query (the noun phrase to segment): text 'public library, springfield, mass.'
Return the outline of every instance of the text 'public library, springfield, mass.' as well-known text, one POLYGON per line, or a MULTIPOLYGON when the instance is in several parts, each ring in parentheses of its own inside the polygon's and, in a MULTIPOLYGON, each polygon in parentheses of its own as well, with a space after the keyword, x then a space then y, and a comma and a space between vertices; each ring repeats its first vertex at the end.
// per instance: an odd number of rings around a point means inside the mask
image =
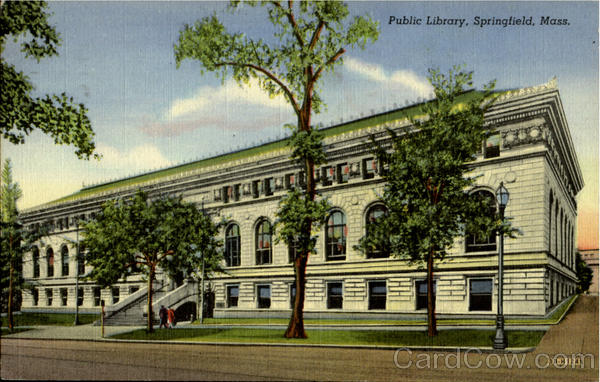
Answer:
MULTIPOLYGON (((108 288, 101 289, 92 282, 75 278, 91 269, 76 259, 73 244, 79 234, 76 223, 80 219, 93 219, 105 201, 132 195, 140 188, 153 195, 169 193, 202 205, 214 218, 225 217, 231 220, 221 233, 225 244, 224 263, 227 273, 212 275, 204 284, 209 293, 207 314, 217 317, 289 317, 295 293, 294 272, 288 245, 274 243, 273 223, 279 200, 290 187, 304 187, 302 168, 290 160, 285 138, 255 147, 117 181, 88 187, 58 200, 24 211, 24 224, 33 225, 51 221, 51 234, 23 260, 24 279, 35 284, 34 291, 24 291, 22 309, 26 311, 72 311, 77 303, 81 312, 99 312, 100 300, 106 300, 108 315, 132 323, 143 322, 146 286, 140 276, 131 276, 108 288)), ((496 130, 484 143, 475 161, 468 164, 470 175, 479 175, 471 192, 485 194, 492 198, 501 181, 511 194, 505 213, 523 234, 515 239, 505 239, 504 268, 504 313, 513 316, 546 316, 552 308, 575 292, 575 239, 577 215, 576 195, 583 188, 583 180, 556 83, 555 79, 544 85, 503 92, 486 114, 486 124, 496 130)), ((395 258, 385 251, 363 253, 353 248, 385 208, 378 198, 383 192, 382 168, 371 151, 370 136, 384 142, 389 139, 387 128, 396 129, 408 124, 407 113, 414 113, 420 106, 416 105, 343 123, 323 129, 328 163, 315 170, 320 194, 328 197, 333 207, 319 236, 315 253, 311 254, 307 269, 305 316, 327 318, 345 317, 402 318, 424 313, 427 307, 424 267, 395 258)), ((435 284, 436 311, 441 316, 493 316, 497 310, 498 239, 494 235, 484 239, 468 236, 456 238, 453 248, 444 261, 436 263, 435 284)), ((198 289, 194 280, 174 281, 159 273, 155 287, 154 312, 162 305, 174 307, 180 316, 195 311, 198 289)))

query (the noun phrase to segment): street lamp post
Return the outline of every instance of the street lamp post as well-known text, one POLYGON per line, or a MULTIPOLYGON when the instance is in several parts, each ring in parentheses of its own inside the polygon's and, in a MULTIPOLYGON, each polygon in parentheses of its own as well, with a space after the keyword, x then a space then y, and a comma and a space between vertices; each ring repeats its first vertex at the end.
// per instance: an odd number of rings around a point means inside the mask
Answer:
MULTIPOLYGON (((503 350, 509 345, 504 330, 503 299, 503 263, 504 247, 503 232, 501 229, 499 236, 498 267, 498 297, 497 308, 496 329, 496 333, 493 344, 493 349, 503 350)), ((502 181, 496 191, 496 198, 498 203, 501 222, 504 223, 504 212, 509 200, 509 192, 504 186, 502 181)))

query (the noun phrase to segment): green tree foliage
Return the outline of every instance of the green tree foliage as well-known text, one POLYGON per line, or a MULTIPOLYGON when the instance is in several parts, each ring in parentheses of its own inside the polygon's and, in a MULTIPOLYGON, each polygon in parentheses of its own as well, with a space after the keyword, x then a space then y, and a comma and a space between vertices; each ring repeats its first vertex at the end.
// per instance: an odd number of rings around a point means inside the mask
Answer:
POLYGON ((593 275, 593 271, 582 258, 580 253, 578 251, 576 254, 576 271, 578 280, 577 285, 577 293, 583 293, 588 291, 592 281, 593 275))
POLYGON ((86 262, 94 267, 89 277, 102 286, 109 286, 126 276, 141 272, 148 282, 148 317, 147 330, 152 332, 152 286, 158 267, 162 269, 172 278, 182 273, 189 275, 201 267, 201 258, 197 253, 201 250, 205 260, 205 268, 208 272, 219 270, 222 257, 221 251, 222 243, 216 238, 221 224, 215 224, 209 216, 197 208, 195 204, 182 201, 181 197, 161 197, 151 201, 143 191, 138 191, 132 199, 107 202, 96 219, 84 225, 82 245, 87 249, 86 262))
POLYGON ((26 75, 5 61, 4 47, 9 38, 16 43, 21 39, 21 50, 25 55, 39 61, 43 58, 58 55, 57 48, 61 42, 59 34, 48 22, 49 15, 46 11, 47 5, 44 1, 2 1, 0 7, 0 90, 0 133, 6 139, 15 144, 25 143, 25 137, 35 129, 39 129, 46 134, 51 136, 56 144, 72 145, 76 147, 75 154, 80 158, 88 159, 92 156, 99 158, 98 154, 94 154, 95 146, 93 141, 94 133, 87 115, 87 110, 83 104, 74 104, 73 99, 64 93, 58 95, 32 96, 34 86, 26 75))
MULTIPOLYGON (((294 155, 302 162, 306 176, 306 191, 301 203, 298 194, 292 194, 286 199, 293 204, 296 212, 303 214, 303 223, 295 226, 298 234, 286 234, 281 238, 285 241, 292 237, 301 237, 303 242, 309 243, 313 222, 318 225, 323 216, 315 216, 319 203, 315 204, 316 190, 313 172, 316 164, 324 159, 320 136, 311 124, 312 112, 318 113, 325 106, 319 91, 319 81, 325 72, 332 72, 336 66, 341 64, 347 48, 364 48, 368 42, 373 42, 379 37, 378 23, 365 16, 358 16, 350 19, 346 3, 335 1, 302 1, 295 5, 293 1, 285 3, 277 1, 247 1, 248 6, 264 6, 278 42, 268 43, 261 39, 254 39, 242 33, 229 33, 215 15, 198 21, 193 25, 185 25, 175 46, 175 57, 178 66, 185 58, 199 61, 202 72, 213 72, 224 81, 229 75, 241 85, 247 84, 251 78, 257 80, 261 89, 271 96, 283 95, 297 116, 296 132, 292 139, 294 155)), ((288 328, 284 336, 290 338, 305 338, 303 311, 305 272, 309 254, 307 245, 303 251, 298 251, 294 263, 297 289, 296 300, 288 328)), ((297 216, 282 212, 279 216, 281 226, 289 227, 284 230, 289 233, 298 221, 297 216)), ((241 2, 233 1, 230 8, 236 9, 241 2)))
POLYGON ((28 287, 22 276, 22 262, 24 254, 30 251, 34 244, 42 235, 42 230, 29 230, 24 228, 20 221, 16 203, 23 194, 18 184, 13 182, 10 160, 6 159, 1 173, 2 185, 0 204, 0 283, 2 290, 2 310, 7 312, 9 329, 12 330, 14 325, 13 316, 14 309, 19 306, 21 290, 28 287))
POLYGON ((469 195, 469 190, 474 186, 475 178, 467 175, 469 167, 465 164, 473 160, 484 139, 490 134, 488 127, 484 127, 484 114, 492 96, 493 83, 488 84, 483 92, 477 93, 467 102, 459 103, 457 99, 472 83, 472 74, 455 67, 447 76, 435 70, 429 70, 429 80, 434 88, 435 99, 422 105, 424 118, 411 120, 412 125, 399 133, 389 131, 392 143, 390 151, 375 142, 376 152, 379 161, 388 167, 383 173, 386 184, 382 198, 388 211, 359 243, 359 248, 366 250, 388 248, 393 255, 415 263, 426 264, 428 289, 428 333, 432 337, 436 332, 433 279, 434 261, 443 259, 456 238, 469 233, 487 236, 502 226, 494 214, 490 214, 490 201, 469 195))

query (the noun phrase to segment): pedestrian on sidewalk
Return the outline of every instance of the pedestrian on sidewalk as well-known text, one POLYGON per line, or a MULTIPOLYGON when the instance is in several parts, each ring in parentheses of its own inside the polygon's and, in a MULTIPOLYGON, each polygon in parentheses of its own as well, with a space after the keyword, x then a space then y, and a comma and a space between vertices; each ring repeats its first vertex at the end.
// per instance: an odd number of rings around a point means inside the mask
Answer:
POLYGON ((163 306, 165 305, 161 305, 161 307, 159 311, 159 315, 160 321, 159 329, 163 327, 168 328, 167 322, 168 314, 167 309, 163 306))
POLYGON ((176 324, 175 319, 175 311, 171 308, 169 308, 167 312, 168 320, 168 324, 169 328, 173 328, 176 324))

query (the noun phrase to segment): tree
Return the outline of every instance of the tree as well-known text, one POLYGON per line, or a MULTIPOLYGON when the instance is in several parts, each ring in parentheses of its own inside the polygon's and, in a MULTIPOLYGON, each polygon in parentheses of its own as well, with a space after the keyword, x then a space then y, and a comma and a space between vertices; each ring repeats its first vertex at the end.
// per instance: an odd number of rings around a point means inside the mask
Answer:
POLYGON ((22 263, 23 255, 31 250, 33 243, 40 239, 43 233, 43 229, 29 230, 22 225, 19 219, 19 214, 16 205, 18 199, 22 196, 22 192, 18 184, 13 182, 10 160, 7 158, 2 169, 2 189, 0 201, 0 263, 1 273, 0 282, 2 289, 3 308, 6 303, 9 330, 14 329, 13 310, 18 305, 15 301, 19 295, 20 290, 26 287, 22 275, 22 263))
POLYGON ((223 244, 215 238, 221 225, 213 223, 210 217, 191 203, 182 201, 181 197, 162 197, 151 201, 144 192, 138 191, 132 199, 107 202, 96 219, 84 225, 82 245, 87 250, 86 261, 94 267, 89 276, 103 287, 112 285, 125 276, 140 272, 144 275, 148 286, 147 301, 148 315, 147 328, 148 332, 153 332, 152 317, 152 285, 159 267, 172 277, 181 272, 189 274, 200 267, 201 259, 197 254, 197 249, 201 250, 205 259, 207 269, 218 269, 222 256, 219 249, 223 244))
POLYGON ((576 252, 576 271, 578 280, 577 285, 577 293, 583 293, 589 290, 593 277, 593 271, 582 258, 580 252, 576 252))
MULTIPOLYGON (((484 127, 484 114, 492 97, 493 83, 488 84, 483 92, 472 92, 465 95, 465 87, 472 85, 472 74, 455 67, 446 76, 435 70, 429 70, 429 80, 434 88, 435 99, 422 105, 423 119, 412 119, 412 125, 397 134, 390 130, 391 142, 391 152, 374 141, 378 161, 385 164, 387 168, 382 175, 386 182, 382 198, 387 211, 360 242, 359 246, 364 250, 389 247, 391 253, 412 263, 427 264, 427 302, 428 336, 436 335, 434 284, 434 261, 443 259, 454 243, 454 239, 467 233, 487 236, 494 233, 494 229, 504 229, 494 213, 490 214, 490 207, 494 208, 486 198, 473 197, 468 192, 474 184, 475 178, 467 175, 469 167, 465 164, 473 160, 484 139, 490 134, 489 127, 484 127)), ((506 229, 506 233, 513 234, 512 230, 506 229)))
POLYGON ((21 50, 27 57, 31 57, 39 61, 43 58, 58 55, 57 48, 61 42, 59 34, 48 22, 49 15, 46 11, 47 5, 44 1, 2 1, 0 7, 0 89, 0 133, 6 139, 14 144, 25 143, 25 136, 29 135, 35 128, 52 137, 56 144, 64 144, 76 146, 76 157, 88 159, 92 156, 99 158, 98 154, 94 154, 95 146, 93 141, 94 133, 87 115, 87 110, 83 104, 74 104, 73 99, 64 93, 57 95, 47 95, 41 98, 32 96, 34 86, 25 74, 6 62, 4 53, 5 43, 12 38, 16 43, 21 35, 26 40, 21 42, 21 50))
MULTIPOLYGON (((297 6, 291 0, 284 4, 278 1, 246 2, 251 6, 263 6, 267 8, 269 22, 273 25, 278 43, 269 44, 261 39, 253 39, 242 33, 229 33, 215 15, 196 22, 193 26, 185 25, 175 46, 175 56, 178 67, 184 59, 199 60, 202 74, 206 71, 213 72, 223 80, 229 75, 241 85, 247 84, 250 79, 256 79, 261 89, 271 96, 283 95, 298 118, 291 141, 293 148, 293 158, 301 162, 306 176, 306 188, 303 195, 296 193, 288 197, 304 200, 295 204, 302 223, 294 227, 298 219, 286 220, 286 214, 279 214, 280 226, 288 227, 287 232, 296 230, 295 234, 285 235, 281 239, 297 248, 294 264, 297 292, 290 322, 285 334, 287 338, 306 338, 303 322, 303 310, 306 267, 309 255, 314 249, 313 224, 325 218, 313 214, 321 209, 317 206, 314 168, 325 160, 321 142, 322 136, 311 124, 312 114, 320 111, 324 105, 319 93, 319 81, 326 71, 332 72, 336 66, 341 64, 347 48, 364 47, 378 38, 378 23, 365 16, 355 17, 351 20, 347 20, 349 12, 345 3, 334 1, 312 2, 301 1, 297 6)), ((230 6, 235 9, 240 2, 233 1, 230 6)))

